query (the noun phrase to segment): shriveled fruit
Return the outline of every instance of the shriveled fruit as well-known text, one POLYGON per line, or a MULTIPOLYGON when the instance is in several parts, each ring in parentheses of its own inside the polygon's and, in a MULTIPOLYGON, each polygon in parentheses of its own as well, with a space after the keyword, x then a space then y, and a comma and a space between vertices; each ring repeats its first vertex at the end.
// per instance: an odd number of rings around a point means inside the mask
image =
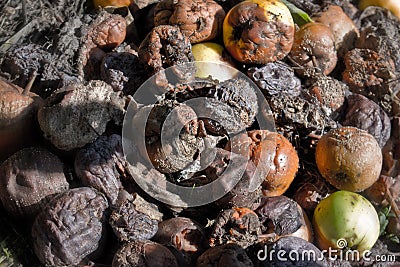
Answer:
POLYGON ((234 208, 221 211, 214 223, 213 229, 211 233, 209 241, 209 245, 212 247, 231 243, 235 243, 244 248, 246 248, 256 243, 258 237, 261 233, 261 224, 256 213, 248 208, 242 207, 234 207, 234 208))
POLYGON ((36 218, 32 228, 33 247, 36 254, 40 261, 46 266, 76 266, 87 256, 96 251, 99 247, 105 224, 105 211, 108 207, 108 203, 105 197, 97 191, 88 187, 81 187, 67 191, 53 199, 42 211, 36 218))
POLYGON ((337 191, 320 202, 314 212, 313 223, 317 242, 320 249, 329 249, 329 247, 336 249, 341 249, 350 248, 355 249, 362 253, 364 251, 372 248, 379 236, 380 226, 378 216, 376 210, 368 200, 362 196, 353 192, 343 191, 337 191))
POLYGON ((375 138, 366 131, 353 127, 344 127, 332 130, 323 136, 319 141, 316 148, 316 161, 319 171, 326 180, 338 189, 359 192, 364 190, 372 185, 379 177, 382 166, 382 155, 380 147, 375 138))
POLYGON ((293 236, 301 238, 311 243, 313 237, 312 234, 311 224, 307 216, 299 205, 293 200, 285 196, 279 196, 275 197, 263 197, 259 206, 255 211, 259 217, 261 224, 262 233, 258 239, 264 241, 274 242, 280 238, 288 236, 293 236))
POLYGON ((233 7, 226 15, 223 25, 223 38, 225 47, 234 58, 241 62, 262 64, 283 59, 289 53, 293 43, 294 33, 295 29, 293 20, 289 10, 281 1, 263 0, 248 0, 240 3, 233 7))
POLYGON ((248 256, 243 248, 236 244, 230 243, 229 244, 213 247, 204 252, 197 260, 197 264, 196 267, 211 267, 209 266, 218 267, 223 267, 227 266, 234 267, 252 267, 254 266, 252 262, 248 256))
POLYGON ((0 165, 0 199, 5 209, 12 215, 18 218, 32 219, 36 216, 49 200, 57 194, 67 190, 69 186, 63 171, 63 164, 58 157, 43 148, 35 147, 23 149, 15 153, 0 165))
POLYGON ((196 43, 213 39, 219 35, 222 31, 222 24, 225 16, 225 12, 219 4, 212 0, 181 0, 177 1, 167 0, 163 0, 156 5, 154 12, 154 22, 155 26, 164 25, 175 25, 179 27, 183 35, 187 36, 190 40, 191 43, 196 43))
POLYGON ((147 240, 142 241, 133 241, 121 247, 116 253, 113 259, 112 267, 120 267, 141 266, 164 267, 178 267, 178 261, 170 250, 164 246, 154 242, 147 240))

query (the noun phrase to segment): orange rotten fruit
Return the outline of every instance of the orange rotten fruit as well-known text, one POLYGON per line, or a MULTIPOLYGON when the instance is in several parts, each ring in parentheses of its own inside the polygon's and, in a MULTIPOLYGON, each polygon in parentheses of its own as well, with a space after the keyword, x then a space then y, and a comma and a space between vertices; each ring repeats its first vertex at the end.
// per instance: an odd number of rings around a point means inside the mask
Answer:
POLYGON ((293 43, 295 29, 293 20, 289 9, 280 0, 246 0, 233 7, 227 14, 224 20, 223 27, 223 38, 224 44, 229 53, 237 60, 244 63, 251 63, 262 64, 283 59, 290 51, 293 43))
POLYGON ((264 181, 262 183, 262 194, 269 197, 282 195, 287 190, 294 179, 298 169, 299 163, 299 159, 296 151, 290 142, 290 141, 280 134, 266 130, 254 130, 236 136, 227 146, 232 152, 247 156, 251 159, 265 177, 264 181))
POLYGON ((109 6, 116 7, 123 7, 128 6, 131 4, 131 0, 93 0, 93 3, 95 7, 105 7, 109 6))

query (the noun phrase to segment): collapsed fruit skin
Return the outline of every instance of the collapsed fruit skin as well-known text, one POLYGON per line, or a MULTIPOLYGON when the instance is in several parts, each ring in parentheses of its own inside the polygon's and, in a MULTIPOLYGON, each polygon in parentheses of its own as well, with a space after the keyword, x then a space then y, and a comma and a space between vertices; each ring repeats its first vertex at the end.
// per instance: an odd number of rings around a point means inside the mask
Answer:
POLYGON ((375 138, 366 131, 353 127, 343 127, 332 130, 320 138, 316 150, 316 162, 319 171, 328 182, 340 190, 346 190, 354 192, 361 192, 369 187, 378 180, 382 166, 382 153, 378 143, 375 138))
POLYGON ((380 228, 379 220, 376 210, 368 200, 359 194, 347 191, 337 191, 321 201, 316 208, 314 212, 313 223, 315 236, 318 246, 321 250, 350 248, 358 251, 362 253, 372 248, 379 236, 380 228), (340 242, 345 240, 344 244, 340 242))
POLYGON ((223 38, 224 44, 229 53, 237 60, 244 63, 252 63, 263 64, 276 61, 282 59, 290 52, 293 42, 295 29, 293 20, 289 10, 282 2, 269 0, 247 0, 238 4, 231 9, 226 16, 223 25, 223 38))

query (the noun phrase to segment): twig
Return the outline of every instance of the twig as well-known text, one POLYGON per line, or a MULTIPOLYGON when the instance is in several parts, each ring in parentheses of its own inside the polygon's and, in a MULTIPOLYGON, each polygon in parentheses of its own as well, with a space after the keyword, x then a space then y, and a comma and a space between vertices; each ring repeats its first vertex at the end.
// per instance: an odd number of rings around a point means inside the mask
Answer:
POLYGON ((36 71, 32 71, 34 72, 32 73, 28 82, 23 91, 23 95, 27 95, 30 91, 35 80, 37 76, 37 75, 36 71))
POLYGON ((22 1, 22 14, 23 22, 23 26, 25 26, 27 22, 27 17, 26 4, 26 0, 22 0, 21 3, 22 1))
POLYGON ((400 219, 400 211, 389 189, 388 182, 388 177, 386 176, 384 176, 386 186, 385 187, 386 198, 388 201, 390 205, 392 210, 397 218, 398 219, 400 219))

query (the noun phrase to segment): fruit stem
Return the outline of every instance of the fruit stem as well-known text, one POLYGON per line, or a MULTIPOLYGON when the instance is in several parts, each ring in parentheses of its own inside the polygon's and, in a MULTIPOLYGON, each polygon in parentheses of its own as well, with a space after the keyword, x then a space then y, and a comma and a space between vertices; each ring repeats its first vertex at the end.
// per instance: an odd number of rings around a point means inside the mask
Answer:
POLYGON ((27 84, 24 89, 22 94, 25 95, 27 95, 30 91, 35 80, 37 76, 37 75, 36 71, 34 71, 31 76, 27 84))

